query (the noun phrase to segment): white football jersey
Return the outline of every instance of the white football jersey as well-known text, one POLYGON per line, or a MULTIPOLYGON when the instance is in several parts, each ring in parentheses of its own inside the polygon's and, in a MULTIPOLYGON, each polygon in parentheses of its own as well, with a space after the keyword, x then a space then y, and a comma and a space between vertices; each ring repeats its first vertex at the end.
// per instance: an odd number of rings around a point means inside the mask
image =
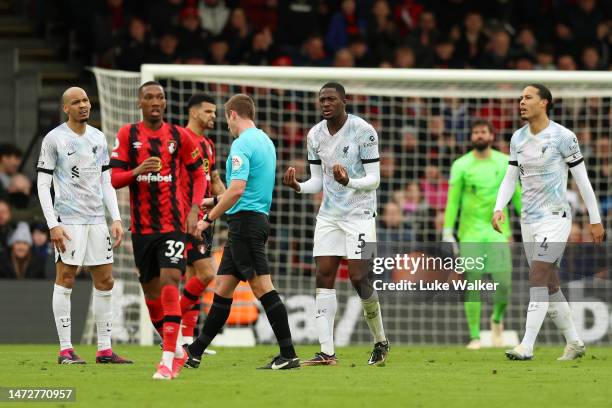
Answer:
POLYGON ((67 124, 63 123, 48 133, 43 140, 38 165, 38 171, 53 174, 54 202, 54 210, 63 224, 98 224, 105 223, 105 216, 102 191, 102 171, 107 169, 109 164, 109 155, 105 136, 101 131, 87 124, 85 133, 81 136, 72 131, 67 124))
POLYGON ((518 166, 522 190, 521 194, 522 206, 521 222, 527 224, 540 222, 549 218, 557 218, 565 213, 566 217, 572 217, 566 193, 567 189, 568 168, 582 163, 583 159, 575 134, 570 130, 551 120, 546 128, 534 136, 527 125, 519 129, 513 134, 510 144, 510 163, 518 166))
POLYGON ((334 180, 333 169, 334 164, 340 164, 346 168, 349 178, 361 178, 365 176, 364 163, 375 162, 379 160, 378 144, 378 136, 374 128, 362 118, 349 114, 348 118, 342 128, 334 136, 330 135, 326 120, 321 121, 310 130, 307 137, 308 155, 308 163, 321 164, 323 176, 323 200, 319 212, 320 216, 338 219, 361 219, 374 217, 376 213, 377 203, 375 190, 367 191, 356 190, 342 185, 334 180))

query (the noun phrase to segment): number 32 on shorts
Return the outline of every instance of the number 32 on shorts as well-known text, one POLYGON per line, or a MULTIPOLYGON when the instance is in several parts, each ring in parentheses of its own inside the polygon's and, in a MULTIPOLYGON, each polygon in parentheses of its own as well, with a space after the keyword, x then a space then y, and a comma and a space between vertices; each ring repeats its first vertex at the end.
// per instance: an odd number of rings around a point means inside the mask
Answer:
POLYGON ((164 244, 168 247, 164 255, 168 258, 182 258, 185 247, 184 242, 173 240, 166 240, 164 244))

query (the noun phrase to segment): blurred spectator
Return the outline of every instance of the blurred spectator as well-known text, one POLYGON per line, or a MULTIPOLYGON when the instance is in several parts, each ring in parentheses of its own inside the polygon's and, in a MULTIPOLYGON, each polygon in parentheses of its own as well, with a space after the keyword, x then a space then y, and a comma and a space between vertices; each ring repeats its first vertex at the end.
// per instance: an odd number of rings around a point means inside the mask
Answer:
POLYGON ((531 70, 535 69, 536 62, 533 56, 528 53, 522 52, 514 56, 512 63, 514 69, 519 70, 531 70))
POLYGON ((383 207, 381 221, 377 230, 377 240, 381 243, 398 243, 409 242, 413 239, 411 230, 405 223, 404 217, 400 205, 392 201, 389 201, 383 207))
POLYGON ((450 39, 446 38, 441 38, 437 43, 434 49, 435 55, 433 64, 433 68, 448 69, 457 69, 464 68, 465 64, 460 59, 456 57, 455 51, 455 47, 453 43, 450 39))
POLYGON ((160 0, 152 2, 147 8, 148 10, 147 20, 153 32, 153 36, 160 37, 170 29, 170 28, 179 27, 181 11, 183 7, 183 0, 160 0))
POLYGON ((20 222, 10 238, 8 244, 10 248, 10 253, 8 258, 0 259, 1 270, 0 274, 0 278, 9 279, 43 279, 45 276, 44 264, 37 261, 32 252, 32 238, 28 224, 24 222, 20 222))
POLYGON ((285 0, 240 0, 239 4, 241 8, 243 8, 248 16, 250 22, 256 31, 260 31, 266 29, 266 28, 273 32, 275 31, 277 27, 278 11, 279 3, 285 0))
POLYGON ((377 64, 383 61, 390 61, 392 57, 395 48, 399 43, 401 39, 396 25, 393 19, 391 8, 387 0, 376 0, 372 6, 372 10, 368 24, 368 35, 369 47, 372 51, 374 55, 374 59, 377 64))
POLYGON ((516 38, 516 44, 518 49, 526 54, 535 55, 537 51, 537 41, 535 35, 531 29, 525 27, 520 30, 516 38))
POLYGON ((99 64, 112 64, 112 60, 109 51, 119 43, 121 34, 124 28, 126 22, 123 0, 106 0, 105 4, 97 12, 93 14, 91 22, 91 36, 93 51, 99 55, 100 59, 99 64))
POLYGON ((479 64, 485 49, 489 41, 487 36, 483 31, 483 21, 482 16, 479 12, 474 11, 467 13, 463 23, 463 30, 459 41, 457 45, 457 53, 464 57, 469 67, 475 67, 479 64))
POLYGON ((442 178, 440 169, 436 166, 428 165, 425 169, 425 174, 420 184, 421 190, 423 193, 424 197, 430 208, 438 210, 444 210, 446 204, 447 198, 448 182, 442 178))
POLYGON ((393 151, 389 150, 382 150, 380 156, 380 181, 379 192, 380 202, 384 203, 391 198, 391 193, 397 189, 401 188, 402 182, 401 172, 399 171, 393 151))
POLYGON ((562 71, 573 71, 577 70, 577 66, 575 61, 572 55, 568 54, 561 54, 557 59, 557 68, 562 71))
POLYGON ((201 27, 199 16, 197 9, 193 7, 185 7, 180 14, 180 26, 178 30, 179 48, 179 53, 182 58, 194 57, 198 55, 205 59, 207 51, 210 45, 211 33, 201 27))
POLYGON ((161 36, 157 47, 147 59, 147 62, 166 64, 173 64, 178 63, 178 47, 179 43, 177 35, 172 31, 168 31, 161 36))
POLYGON ((211 57, 210 63, 218 65, 229 65, 228 54, 229 50, 229 46, 227 42, 221 38, 216 38, 211 42, 210 51, 210 59, 211 57))
POLYGON ((432 65, 434 57, 433 48, 439 38, 439 33, 437 28, 435 15, 430 11, 423 11, 420 15, 418 28, 411 33, 409 42, 414 48, 416 55, 416 59, 418 63, 419 67, 428 67, 432 65))
POLYGON ((351 36, 355 36, 359 34, 366 35, 366 21, 357 16, 356 11, 355 0, 341 0, 341 10, 336 13, 332 18, 327 34, 326 41, 327 47, 334 52, 348 45, 349 39, 351 36))
POLYGON ((589 71, 597 70, 601 70, 606 69, 601 62, 599 53, 596 47, 592 46, 588 46, 582 50, 581 61, 582 62, 581 69, 589 71))
POLYGON ((49 238, 49 231, 45 224, 34 224, 31 229, 33 246, 32 247, 32 252, 36 261, 44 265, 45 275, 48 278, 55 278, 55 264, 54 253, 49 238))
POLYGON ((252 38, 251 49, 245 54, 245 62, 249 65, 271 65, 274 58, 275 58, 276 54, 274 46, 274 40, 272 34, 268 28, 256 33, 252 38))
POLYGON ((117 59, 116 64, 119 69, 131 71, 140 71, 140 66, 147 61, 148 56, 151 54, 151 45, 149 35, 149 30, 146 24, 141 18, 133 17, 130 21, 128 27, 128 33, 127 37, 122 44, 117 59))
POLYGON ((12 217, 11 210, 9 202, 4 200, 5 199, 0 198, 0 253, 4 252, 8 252, 8 240, 11 235, 13 231, 12 217))
POLYGON ((0 197, 2 197, 3 193, 7 190, 12 176, 16 174, 21 164, 22 156, 22 151, 13 144, 6 143, 0 145, 0 197))
POLYGON ((334 58, 333 67, 346 68, 350 68, 354 67, 354 60, 353 56, 350 51, 346 48, 342 48, 337 51, 334 58))
POLYGON ((313 66, 317 67, 328 66, 330 65, 330 60, 328 57, 324 48, 324 40, 322 36, 318 34, 315 34, 308 37, 302 45, 299 52, 294 56, 294 65, 299 66, 313 66))
POLYGON ((231 11, 230 20, 223 32, 224 39, 228 42, 229 48, 228 58, 231 64, 237 64, 241 62, 244 55, 248 52, 251 47, 250 40, 252 32, 251 28, 248 22, 246 14, 242 8, 237 8, 231 11))
POLYGON ((355 67, 369 67, 373 66, 373 64, 368 44, 364 36, 360 35, 356 35, 351 37, 349 41, 348 50, 352 54, 355 67))
POLYGON ((407 46, 400 46, 395 50, 393 62, 393 68, 414 68, 416 64, 414 51, 411 47, 407 46))
POLYGON ((539 47, 536 54, 536 64, 534 68, 538 70, 555 70, 556 68, 554 58, 554 54, 552 46, 548 44, 539 47))
POLYGON ((298 47, 305 43, 306 39, 317 33, 324 33, 328 27, 320 27, 317 18, 317 0, 279 0, 278 21, 278 40, 280 44, 292 47, 298 47))
POLYGON ((223 31, 227 24, 231 11, 225 4, 224 0, 201 0, 198 4, 198 12, 200 17, 201 27, 214 35, 218 35, 223 31))
POLYGON ((484 55, 479 64, 479 68, 492 69, 507 69, 511 58, 511 48, 510 50, 511 42, 510 35, 504 30, 500 30, 493 33, 491 40, 484 55))
POLYGON ((398 0, 396 4, 394 12, 395 19, 398 25, 402 38, 416 29, 421 14, 424 10, 423 5, 416 0, 398 0))
POLYGON ((605 17, 601 9, 599 8, 596 0, 579 0, 574 4, 570 4, 563 9, 564 13, 561 18, 559 25, 565 27, 560 30, 565 32, 567 28, 568 33, 563 35, 564 39, 571 39, 576 47, 582 47, 594 41, 597 37, 597 29, 600 23, 603 22, 605 17))
POLYGON ((10 203, 12 208, 12 217, 15 222, 23 221, 28 222, 40 222, 44 221, 41 208, 37 201, 32 199, 31 195, 32 191, 32 183, 28 177, 22 174, 15 174, 11 179, 8 190, 10 203))

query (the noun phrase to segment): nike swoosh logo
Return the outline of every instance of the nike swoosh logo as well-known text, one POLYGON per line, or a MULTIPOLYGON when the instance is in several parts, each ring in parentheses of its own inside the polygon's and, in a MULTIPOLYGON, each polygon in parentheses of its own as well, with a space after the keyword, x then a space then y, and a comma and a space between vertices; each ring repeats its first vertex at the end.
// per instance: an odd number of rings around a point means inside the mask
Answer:
POLYGON ((541 256, 545 256, 545 254, 541 254, 539 253, 536 255, 541 256))
POLYGON ((67 153, 68 156, 70 156, 74 154, 75 153, 77 152, 75 151, 67 153))
POLYGON ((273 363, 271 367, 273 369, 279 369, 283 368, 289 364, 289 361, 287 361, 279 365, 276 365, 276 363, 273 363))
POLYGON ((107 256, 106 259, 108 260, 112 258, 112 254, 111 256, 107 256))
POLYGON ((63 325, 61 326, 65 328, 70 327, 70 324, 66 325, 63 325))

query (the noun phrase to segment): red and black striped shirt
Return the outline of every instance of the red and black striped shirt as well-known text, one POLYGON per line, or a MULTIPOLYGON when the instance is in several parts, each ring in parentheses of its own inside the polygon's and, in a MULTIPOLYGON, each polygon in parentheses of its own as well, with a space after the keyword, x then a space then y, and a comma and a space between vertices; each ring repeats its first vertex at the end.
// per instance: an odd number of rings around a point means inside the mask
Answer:
MULTIPOLYGON (((198 147, 202 161, 202 166, 205 176, 207 182, 206 185, 204 197, 212 197, 212 184, 211 173, 215 170, 216 158, 216 152, 213 141, 204 135, 200 136, 188 128, 184 128, 185 131, 189 136, 194 144, 198 147)), ((191 203, 193 199, 193 177, 191 176, 184 179, 185 183, 184 190, 186 194, 185 203, 191 203)))
POLYGON ((192 202, 200 205, 207 183, 203 171, 199 149, 183 128, 165 123, 157 130, 152 130, 146 127, 143 122, 125 125, 119 130, 116 143, 111 156, 110 165, 113 169, 112 176, 113 187, 118 188, 128 185, 130 189, 131 231, 138 234, 165 233, 177 231, 185 232, 186 211, 192 202), (160 158, 162 166, 161 171, 135 176, 131 171, 152 155, 160 158), (202 188, 195 188, 192 195, 193 200, 189 203, 185 204, 184 184, 183 180, 192 177, 202 188))

